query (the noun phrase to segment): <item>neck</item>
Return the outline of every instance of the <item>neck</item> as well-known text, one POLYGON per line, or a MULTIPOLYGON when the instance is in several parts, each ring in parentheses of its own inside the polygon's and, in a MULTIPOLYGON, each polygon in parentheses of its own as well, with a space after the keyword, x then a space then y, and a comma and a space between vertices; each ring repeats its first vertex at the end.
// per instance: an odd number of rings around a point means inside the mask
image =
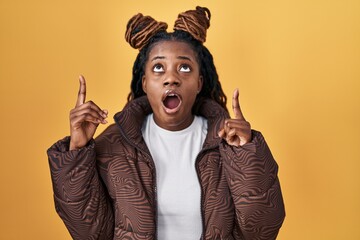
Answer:
POLYGON ((171 121, 164 122, 159 119, 154 115, 154 120, 157 125, 162 128, 171 131, 179 131, 184 129, 190 126, 192 123, 194 119, 194 115, 190 114, 181 121, 171 121))

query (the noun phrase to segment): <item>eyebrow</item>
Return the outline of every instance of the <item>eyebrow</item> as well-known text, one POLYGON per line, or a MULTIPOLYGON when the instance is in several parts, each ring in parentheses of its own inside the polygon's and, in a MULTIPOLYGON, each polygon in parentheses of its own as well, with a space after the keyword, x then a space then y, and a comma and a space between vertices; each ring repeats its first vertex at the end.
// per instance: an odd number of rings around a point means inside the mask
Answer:
POLYGON ((191 58, 190 58, 186 56, 180 56, 176 57, 179 59, 188 60, 191 62, 192 62, 191 58))
MULTIPOLYGON (((187 60, 191 62, 192 62, 192 59, 186 56, 178 56, 177 59, 187 60)), ((150 60, 153 61, 160 59, 164 59, 167 57, 163 56, 156 56, 150 60)))
POLYGON ((156 56, 150 60, 153 61, 160 59, 165 59, 165 57, 163 56, 156 56))

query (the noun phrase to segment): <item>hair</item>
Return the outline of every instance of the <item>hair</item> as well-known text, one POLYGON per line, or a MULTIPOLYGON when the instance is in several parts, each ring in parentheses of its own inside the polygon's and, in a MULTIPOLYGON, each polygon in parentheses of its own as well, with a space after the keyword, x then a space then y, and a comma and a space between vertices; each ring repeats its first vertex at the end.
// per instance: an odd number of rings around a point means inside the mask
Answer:
POLYGON ((140 13, 131 18, 128 23, 125 37, 128 43, 134 48, 140 50, 134 63, 132 72, 131 91, 128 96, 127 100, 130 101, 139 97, 146 95, 142 88, 142 79, 145 71, 145 67, 149 53, 156 44, 163 41, 178 41, 187 43, 192 48, 196 55, 200 70, 200 74, 203 79, 203 86, 197 97, 193 107, 193 112, 197 113, 203 100, 209 98, 214 100, 227 111, 226 103, 227 99, 222 89, 213 59, 212 53, 202 44, 206 41, 206 31, 210 24, 210 11, 206 8, 196 7, 196 10, 190 10, 180 14, 175 22, 174 31, 170 33, 166 32, 167 24, 162 22, 158 22, 149 16, 144 16, 140 13))

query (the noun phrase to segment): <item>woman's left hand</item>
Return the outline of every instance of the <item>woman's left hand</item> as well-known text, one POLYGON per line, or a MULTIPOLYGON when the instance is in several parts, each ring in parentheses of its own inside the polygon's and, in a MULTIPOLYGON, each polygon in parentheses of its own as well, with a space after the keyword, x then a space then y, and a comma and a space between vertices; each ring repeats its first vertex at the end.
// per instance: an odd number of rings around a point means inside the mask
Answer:
POLYGON ((242 146, 247 143, 251 141, 252 137, 250 123, 246 121, 244 117, 240 108, 239 99, 239 90, 235 89, 232 100, 232 106, 234 114, 235 119, 225 119, 223 128, 219 132, 219 137, 223 138, 228 144, 237 147, 242 146))

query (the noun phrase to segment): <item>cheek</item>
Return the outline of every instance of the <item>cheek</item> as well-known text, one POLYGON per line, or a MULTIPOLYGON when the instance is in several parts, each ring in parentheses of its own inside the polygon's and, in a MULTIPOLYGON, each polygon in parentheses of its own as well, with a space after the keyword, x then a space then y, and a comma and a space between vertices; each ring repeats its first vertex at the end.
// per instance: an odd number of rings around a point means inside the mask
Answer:
POLYGON ((145 74, 143 78, 142 79, 142 89, 143 89, 145 93, 149 94, 149 92, 153 92, 155 90, 159 88, 157 82, 158 84, 158 79, 155 79, 154 76, 149 75, 151 74, 145 74))
POLYGON ((157 82, 150 81, 146 81, 146 83, 145 83, 143 88, 145 88, 146 89, 148 94, 159 92, 160 88, 159 87, 156 83, 157 82))
POLYGON ((161 88, 156 83, 156 82, 149 80, 147 80, 143 82, 143 89, 147 96, 149 100, 149 101, 153 102, 157 102, 158 98, 162 95, 161 88))
POLYGON ((186 95, 183 97, 186 97, 182 100, 184 101, 184 100, 190 104, 193 104, 195 102, 197 95, 198 97, 198 91, 197 86, 198 85, 194 86, 186 90, 185 89, 186 95))

